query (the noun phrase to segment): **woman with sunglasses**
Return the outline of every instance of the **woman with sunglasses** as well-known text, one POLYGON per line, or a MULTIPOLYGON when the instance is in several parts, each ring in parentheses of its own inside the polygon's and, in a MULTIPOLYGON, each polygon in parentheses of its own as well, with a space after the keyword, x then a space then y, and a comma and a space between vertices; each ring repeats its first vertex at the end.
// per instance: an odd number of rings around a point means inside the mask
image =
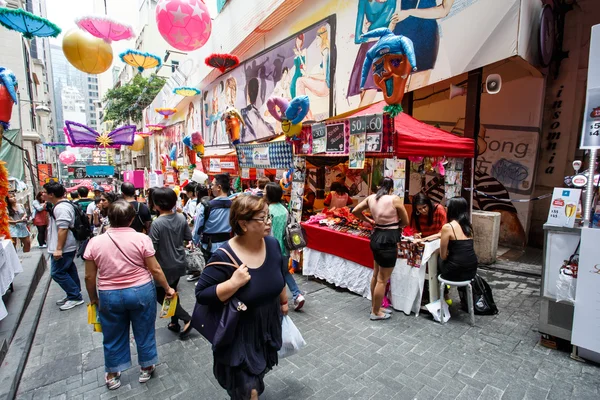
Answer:
POLYGON ((271 230, 271 219, 269 208, 264 199, 253 195, 243 195, 235 199, 230 210, 230 225, 236 236, 215 251, 196 285, 196 299, 201 304, 218 307, 234 296, 247 306, 247 310, 242 312, 236 329, 233 344, 213 349, 214 363, 213 372, 220 385, 227 391, 232 400, 257 400, 264 390, 264 377, 278 362, 278 351, 282 344, 281 314, 288 315, 288 306, 287 295, 282 268, 283 258, 278 241, 269 235, 271 230), (237 268, 226 265, 209 265, 214 262, 232 264, 232 259, 241 267, 237 268))
POLYGON ((411 227, 416 232, 415 237, 417 239, 422 238, 423 241, 428 241, 438 239, 441 237, 441 229, 447 221, 446 210, 441 204, 434 204, 428 196, 421 192, 413 196, 412 204, 411 227))

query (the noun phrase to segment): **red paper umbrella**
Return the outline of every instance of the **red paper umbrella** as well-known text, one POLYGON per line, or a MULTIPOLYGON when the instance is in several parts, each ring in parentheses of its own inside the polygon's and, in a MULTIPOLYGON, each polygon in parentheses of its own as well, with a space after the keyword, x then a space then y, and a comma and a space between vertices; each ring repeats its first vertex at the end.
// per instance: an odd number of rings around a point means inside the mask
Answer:
POLYGON ((204 60, 207 65, 219 69, 222 74, 238 66, 240 62, 238 57, 234 55, 230 54, 212 54, 204 60))

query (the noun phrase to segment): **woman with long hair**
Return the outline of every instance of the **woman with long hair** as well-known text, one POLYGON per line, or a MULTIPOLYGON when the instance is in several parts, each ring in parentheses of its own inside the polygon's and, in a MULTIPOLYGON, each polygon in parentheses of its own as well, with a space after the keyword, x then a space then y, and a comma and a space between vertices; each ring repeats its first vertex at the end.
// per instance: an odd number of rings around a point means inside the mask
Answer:
POLYGON ((370 320, 384 320, 390 318, 390 310, 380 309, 385 292, 385 288, 390 278, 397 259, 398 245, 401 239, 401 229, 408 224, 408 216, 401 198, 393 194, 394 181, 389 178, 384 178, 376 194, 371 195, 364 200, 353 210, 353 214, 358 218, 369 223, 374 226, 370 245, 374 258, 374 268, 371 283, 372 306, 370 320), (371 211, 372 218, 365 216, 363 211, 371 211))
MULTIPOLYGON (((298 95, 306 95, 307 91, 318 97, 325 97, 329 95, 330 91, 330 49, 329 34, 326 27, 322 26, 317 31, 317 45, 320 51, 321 57, 321 62, 317 73, 305 75, 299 78, 296 84, 296 91, 298 95)), ((309 120, 313 118, 311 110, 310 109, 307 117, 309 120)))
POLYGON ((295 46, 293 50, 295 55, 294 62, 294 74, 291 80, 290 89, 291 98, 296 97, 296 87, 298 79, 302 77, 305 73, 306 55, 306 49, 304 49, 304 34, 300 33, 296 38, 295 42, 295 46))
POLYGON ((129 227, 137 215, 132 205, 124 200, 118 200, 106 207, 110 226, 106 233, 91 239, 86 247, 84 255, 85 265, 85 281, 91 304, 97 304, 99 317, 102 328, 105 366, 105 382, 108 389, 113 390, 121 386, 121 372, 131 367, 130 340, 129 331, 131 325, 137 349, 140 372, 138 380, 142 384, 151 378, 158 360, 158 355, 155 334, 156 306, 156 294, 154 283, 162 288, 167 298, 172 298, 176 292, 169 285, 162 270, 155 257, 155 251, 149 237, 129 227))
POLYGON ((478 260, 474 250, 473 237, 473 230, 469 216, 469 209, 467 201, 461 197, 455 197, 447 201, 448 211, 448 223, 444 225, 441 231, 440 256, 443 261, 440 266, 439 269, 443 278, 452 281, 468 281, 473 279, 477 273, 478 260))
POLYGON ((48 224, 48 214, 46 200, 45 198, 46 192, 42 190, 36 194, 36 198, 33 202, 33 207, 35 211, 33 220, 33 224, 37 227, 37 238, 40 248, 47 248, 46 240, 46 236, 48 224))
POLYGON ((18 203, 14 192, 10 192, 6 199, 9 218, 9 231, 16 249, 17 245, 17 238, 23 246, 23 252, 26 253, 30 251, 31 244, 30 233, 27 228, 27 223, 28 217, 24 206, 18 203))
POLYGON ((241 313, 235 332, 234 341, 229 345, 213 349, 214 363, 213 372, 218 382, 234 400, 257 400, 265 388, 264 377, 278 362, 278 352, 282 344, 282 333, 281 314, 288 314, 288 301, 282 269, 283 259, 278 241, 269 235, 271 230, 271 215, 264 199, 253 195, 242 195, 235 199, 230 210, 230 224, 235 236, 213 253, 196 286, 196 298, 198 303, 215 307, 217 312, 233 295, 247 306, 247 310, 241 313), (241 267, 237 268, 226 265, 210 265, 214 262, 232 264, 232 259, 241 267))
POLYGON ((441 236, 440 232, 447 219, 446 211, 441 204, 434 204, 430 198, 425 194, 420 192, 413 196, 412 205, 411 228, 416 231, 415 238, 423 238, 423 241, 427 241, 437 239, 441 236))

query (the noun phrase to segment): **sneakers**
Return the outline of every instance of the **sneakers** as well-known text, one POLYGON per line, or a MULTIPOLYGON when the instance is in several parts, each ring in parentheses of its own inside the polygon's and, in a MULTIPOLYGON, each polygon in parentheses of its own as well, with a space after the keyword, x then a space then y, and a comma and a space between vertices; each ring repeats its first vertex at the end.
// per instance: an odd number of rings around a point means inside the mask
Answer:
POLYGON ((115 376, 110 379, 108 379, 108 373, 105 374, 105 381, 106 385, 109 390, 114 390, 118 389, 121 385, 120 376, 121 378, 121 374, 120 372, 115 376))
POLYGON ((47 246, 45 243, 44 245, 40 245, 39 248, 47 248, 47 246))
POLYGON ((200 276, 201 275, 190 275, 185 279, 189 282, 193 282, 199 280, 200 276))
POLYGON ((303 295, 301 294, 299 294, 294 300, 294 311, 300 311, 302 308, 305 302, 305 299, 303 295))
POLYGON ((67 302, 68 298, 69 297, 65 297, 61 299, 57 301, 56 300, 56 305, 61 306, 65 304, 67 302))
POLYGON ((80 305, 84 304, 84 301, 82 300, 67 300, 60 308, 60 310, 65 311, 73 308, 80 305))
POLYGON ((147 369, 142 368, 140 371, 139 380, 140 383, 144 383, 151 379, 152 376, 155 370, 155 366, 153 366, 147 369))

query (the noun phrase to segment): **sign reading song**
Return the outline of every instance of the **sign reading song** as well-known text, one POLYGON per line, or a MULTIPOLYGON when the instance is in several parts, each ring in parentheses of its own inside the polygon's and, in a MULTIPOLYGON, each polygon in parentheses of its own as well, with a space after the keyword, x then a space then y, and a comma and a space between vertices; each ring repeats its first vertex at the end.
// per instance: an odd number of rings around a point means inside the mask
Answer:
POLYGON ((329 153, 345 153, 345 123, 340 123, 336 124, 326 125, 326 151, 329 153))

